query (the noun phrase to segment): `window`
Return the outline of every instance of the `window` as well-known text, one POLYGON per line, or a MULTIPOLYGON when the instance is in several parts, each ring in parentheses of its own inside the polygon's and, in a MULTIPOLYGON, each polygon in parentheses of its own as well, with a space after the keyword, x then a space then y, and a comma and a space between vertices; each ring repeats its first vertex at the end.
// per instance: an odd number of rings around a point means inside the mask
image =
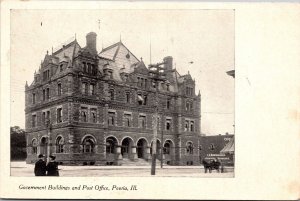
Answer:
POLYGON ((61 73, 63 70, 63 64, 62 65, 61 63, 59 68, 61 73))
POLYGON ((139 117, 139 127, 142 128, 146 128, 146 117, 147 116, 141 115, 139 117))
POLYGON ((125 127, 131 127, 131 121, 132 117, 131 119, 131 114, 124 114, 124 123, 125 127))
POLYGON ((188 102, 186 102, 186 111, 190 111, 190 103, 188 102))
POLYGON ((83 152, 86 153, 92 153, 94 152, 95 144, 95 140, 91 137, 86 137, 83 142, 83 152))
POLYGON ((199 150, 202 150, 202 145, 199 145, 199 150))
POLYGON ((85 62, 83 62, 83 72, 86 73, 87 71, 87 67, 85 62))
POLYGON ((32 103, 35 104, 36 100, 36 94, 34 93, 32 93, 32 103))
POLYGON ((42 124, 45 125, 46 123, 46 112, 43 112, 42 115, 42 124))
POLYGON ((88 121, 87 114, 87 108, 83 107, 81 109, 81 121, 83 122, 87 122, 88 121))
POLYGON ((164 154, 170 154, 170 150, 171 146, 170 147, 170 142, 167 141, 164 146, 163 153, 164 154))
POLYGON ((172 120, 168 119, 166 121, 166 130, 171 130, 171 121, 172 120))
POLYGON ((147 105, 147 95, 144 95, 144 98, 143 105, 147 105))
POLYGON ((97 110, 95 109, 91 109, 91 120, 93 123, 97 123, 97 110))
POLYGON ((166 103, 166 108, 169 109, 170 109, 170 99, 168 99, 166 103))
POLYGON ((32 127, 36 127, 36 123, 37 117, 34 113, 34 115, 32 115, 32 127))
POLYGON ((187 154, 193 154, 193 146, 192 142, 188 142, 187 145, 186 150, 187 154))
POLYGON ((156 88, 156 83, 153 79, 152 83, 152 87, 155 88, 156 88))
POLYGON ((89 91, 90 95, 95 95, 95 85, 94 84, 90 84, 90 89, 89 87, 90 93, 89 91))
POLYGON ((87 63, 88 69, 88 74, 91 74, 91 64, 89 63, 87 63))
POLYGON ((144 85, 144 78, 141 78, 140 86, 143 87, 144 85))
POLYGON ((110 88, 109 95, 110 100, 114 100, 114 91, 115 90, 111 89, 110 88))
POLYGON ((194 132, 194 121, 191 121, 190 124, 190 131, 193 132, 194 132))
POLYGON ((46 97, 48 101, 50 98, 50 89, 48 87, 46 90, 46 97))
POLYGON ((61 96, 62 92, 61 82, 60 84, 59 82, 57 86, 58 96, 61 96))
POLYGON ((63 153, 64 151, 64 140, 60 135, 58 138, 57 136, 56 143, 56 153, 63 153))
POLYGON ((115 153, 115 147, 116 143, 112 138, 108 138, 106 141, 106 153, 111 153, 111 154, 115 153))
POLYGON ((145 84, 144 85, 146 89, 147 87, 147 79, 145 79, 145 84))
POLYGON ((137 86, 140 86, 140 77, 137 77, 137 86))
POLYGON ((130 93, 128 91, 126 94, 126 103, 130 103, 130 93))
POLYGON ((92 65, 92 75, 97 75, 97 69, 95 65, 93 63, 92 65))
POLYGON ((188 131, 189 123, 188 121, 185 121, 185 129, 183 130, 188 131))
POLYGON ((215 148, 214 144, 212 142, 209 147, 210 150, 214 150, 215 148))
POLYGON ((50 77, 50 72, 51 71, 47 70, 43 72, 43 81, 45 81, 49 79, 50 77))
POLYGON ((32 141, 32 152, 33 154, 37 154, 37 145, 38 147, 37 141, 38 140, 34 139, 32 141))
POLYGON ((170 85, 168 83, 166 86, 167 91, 170 91, 170 85))
POLYGON ((143 105, 144 101, 144 100, 141 94, 138 94, 137 99, 138 97, 138 103, 139 105, 143 105))
POLYGON ((83 82, 82 85, 82 94, 88 94, 88 87, 87 83, 83 82))
POLYGON ((50 121, 50 111, 47 111, 46 114, 46 122, 45 123, 49 121, 50 121))
POLYGON ((47 100, 46 99, 46 91, 47 90, 43 89, 43 101, 47 100))
POLYGON ((115 125, 115 112, 109 112, 108 115, 108 125, 111 126, 115 125))
POLYGON ((62 108, 58 108, 57 111, 57 123, 61 123, 62 121, 62 108))

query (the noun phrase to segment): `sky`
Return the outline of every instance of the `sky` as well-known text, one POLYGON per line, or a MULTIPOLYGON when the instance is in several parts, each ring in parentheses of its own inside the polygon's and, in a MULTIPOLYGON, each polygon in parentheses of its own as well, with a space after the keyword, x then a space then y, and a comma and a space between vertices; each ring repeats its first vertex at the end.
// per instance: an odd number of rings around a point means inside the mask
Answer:
POLYGON ((226 71, 234 69, 234 10, 148 10, 144 9, 138 10, 106 10, 12 10, 11 16, 11 126, 25 127, 25 83, 31 84, 34 74, 37 70, 47 51, 51 52, 52 47, 55 49, 75 36, 81 47, 85 46, 85 35, 92 31, 97 32, 97 47, 98 51, 121 40, 137 58, 142 58, 147 66, 150 62, 150 40, 151 42, 151 63, 161 62, 165 56, 172 56, 174 60, 174 66, 181 75, 190 73, 196 82, 196 95, 200 89, 201 97, 201 134, 212 135, 230 133, 234 133, 234 79, 226 74, 226 71))

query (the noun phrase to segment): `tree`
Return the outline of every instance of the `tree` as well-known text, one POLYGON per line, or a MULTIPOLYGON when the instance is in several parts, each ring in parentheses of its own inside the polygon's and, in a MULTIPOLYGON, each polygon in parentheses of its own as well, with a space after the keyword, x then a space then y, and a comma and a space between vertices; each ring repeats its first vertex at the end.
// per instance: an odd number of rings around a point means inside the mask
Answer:
POLYGON ((10 134, 11 143, 10 141, 11 147, 11 160, 25 160, 27 155, 26 150, 26 140, 25 131, 18 126, 14 126, 10 128, 10 134))

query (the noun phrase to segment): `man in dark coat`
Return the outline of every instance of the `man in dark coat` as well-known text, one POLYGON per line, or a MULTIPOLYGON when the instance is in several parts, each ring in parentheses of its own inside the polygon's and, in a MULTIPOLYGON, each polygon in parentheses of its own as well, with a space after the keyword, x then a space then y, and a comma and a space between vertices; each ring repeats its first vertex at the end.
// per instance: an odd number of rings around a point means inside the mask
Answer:
POLYGON ((41 153, 38 157, 39 159, 35 164, 34 172, 35 176, 46 176, 46 162, 44 160, 44 155, 42 154, 41 153))
POLYGON ((50 161, 47 165, 46 168, 47 172, 47 176, 59 176, 58 167, 58 162, 55 161, 55 159, 56 157, 51 155, 50 157, 50 161))

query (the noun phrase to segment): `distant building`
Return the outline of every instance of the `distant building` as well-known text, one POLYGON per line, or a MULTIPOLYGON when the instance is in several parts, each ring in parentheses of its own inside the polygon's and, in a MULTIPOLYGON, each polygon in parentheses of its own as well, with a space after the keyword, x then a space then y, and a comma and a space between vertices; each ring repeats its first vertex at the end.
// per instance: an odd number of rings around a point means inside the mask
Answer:
POLYGON ((201 136, 200 139, 200 160, 202 161, 203 159, 208 160, 212 160, 218 158, 218 159, 226 164, 233 164, 233 160, 232 155, 225 153, 222 152, 226 146, 232 143, 234 139, 234 135, 230 134, 226 134, 224 135, 218 134, 220 135, 205 136, 201 136))
MULTIPOLYGON (((83 49, 77 42, 76 39, 51 54, 47 52, 39 70, 34 75, 34 82, 25 86, 26 100, 25 104, 27 143, 27 163, 33 163, 40 153, 47 154, 47 146, 50 142, 51 152, 61 164, 96 165, 121 165, 129 161, 138 163, 150 161, 152 152, 153 134, 153 115, 155 111, 155 83, 153 77, 142 60, 137 58, 121 41, 104 49, 98 54, 96 47, 96 34, 92 32, 86 35, 86 45, 83 49), (51 136, 49 141, 46 124, 49 120, 51 124, 51 136)), ((200 102, 201 96, 195 93, 195 83, 190 74, 180 75, 173 67, 173 58, 169 56, 163 59, 166 72, 166 81, 160 82, 158 88, 159 92, 158 153, 158 159, 160 160, 160 152, 163 151, 164 162, 171 165, 199 165, 200 102)))

